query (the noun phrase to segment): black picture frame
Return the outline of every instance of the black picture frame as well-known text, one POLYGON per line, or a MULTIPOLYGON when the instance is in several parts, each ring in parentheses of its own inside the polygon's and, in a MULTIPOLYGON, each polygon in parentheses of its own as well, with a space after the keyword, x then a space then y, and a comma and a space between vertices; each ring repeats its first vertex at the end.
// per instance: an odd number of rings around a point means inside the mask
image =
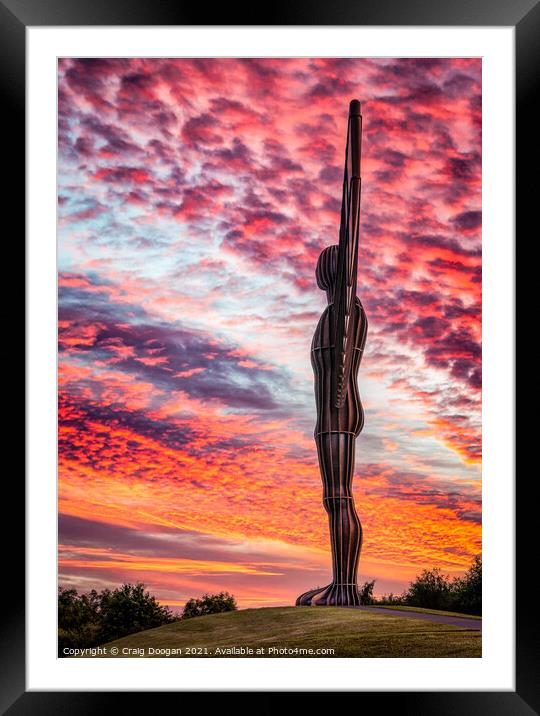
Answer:
MULTIPOLYGON (((212 7, 176 0, 91 0, 0 0, 0 80, 4 126, 4 156, 9 172, 5 210, 23 215, 25 190, 25 31, 27 26, 142 25, 206 25, 210 13, 213 25, 279 25, 510 26, 515 30, 516 110, 516 214, 523 227, 539 200, 535 196, 536 183, 525 179, 538 161, 534 106, 540 62, 540 3, 536 0, 454 0, 450 3, 436 0, 426 3, 419 0, 376 0, 334 0, 324 5, 320 0, 290 0, 285 4, 234 8, 228 2, 212 7)), ((516 690, 512 692, 364 692, 357 694, 357 708, 393 710, 401 714, 480 714, 521 716, 540 712, 538 616, 534 599, 530 600, 530 555, 535 556, 535 520, 528 518, 528 509, 535 509, 521 484, 516 486, 516 545, 516 690)), ((11 479, 9 501, 12 520, 2 519, 4 554, 4 595, 8 597, 1 618, 0 712, 14 716, 25 714, 74 714, 155 709, 156 692, 29 692, 25 691, 24 546, 24 479, 19 475, 11 479)), ((227 714, 257 704, 257 711, 270 714, 289 700, 291 695, 278 692, 251 694, 247 703, 236 694, 205 692, 201 704, 227 714)), ((316 696, 319 710, 322 706, 337 695, 321 693, 316 696)), ((15 251, 23 252, 24 240, 11 238, 15 251)), ((177 701, 184 693, 171 695, 177 701)))

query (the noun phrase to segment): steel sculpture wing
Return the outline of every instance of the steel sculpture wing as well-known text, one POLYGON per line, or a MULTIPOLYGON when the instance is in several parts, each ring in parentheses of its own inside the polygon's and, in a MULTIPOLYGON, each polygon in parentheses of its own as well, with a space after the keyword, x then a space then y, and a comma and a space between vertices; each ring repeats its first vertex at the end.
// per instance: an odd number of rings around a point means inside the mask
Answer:
POLYGON ((346 398, 354 347, 354 328, 353 313, 355 308, 360 210, 361 180, 360 173, 362 120, 360 102, 356 100, 351 100, 349 112, 342 200, 337 272, 334 296, 334 304, 336 320, 335 327, 335 379, 334 392, 336 409, 342 407, 346 398))

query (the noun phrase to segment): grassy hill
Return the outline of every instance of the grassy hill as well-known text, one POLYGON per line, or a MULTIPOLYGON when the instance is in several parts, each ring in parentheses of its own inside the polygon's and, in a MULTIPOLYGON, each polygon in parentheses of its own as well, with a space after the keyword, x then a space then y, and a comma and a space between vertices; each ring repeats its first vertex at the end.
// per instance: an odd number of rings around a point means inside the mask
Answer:
POLYGON ((351 609, 304 607, 277 607, 242 610, 193 618, 131 635, 106 644, 107 653, 98 657, 126 658, 155 657, 189 658, 198 657, 319 657, 481 657, 481 632, 429 621, 351 609), (317 649, 334 649, 333 653, 317 653, 317 649), (312 653, 300 653, 300 649, 312 649, 312 653), (250 648, 253 652, 233 651, 250 648))

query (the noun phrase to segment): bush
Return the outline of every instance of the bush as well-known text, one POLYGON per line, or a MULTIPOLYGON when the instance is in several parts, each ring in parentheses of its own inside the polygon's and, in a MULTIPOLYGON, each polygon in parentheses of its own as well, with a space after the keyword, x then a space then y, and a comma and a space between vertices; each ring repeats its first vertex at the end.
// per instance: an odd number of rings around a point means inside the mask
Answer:
POLYGON ((97 646, 103 643, 100 631, 99 625, 95 624, 84 624, 76 629, 67 630, 59 627, 58 632, 58 655, 61 657, 66 656, 63 649, 88 648, 97 646))
POLYGON ((369 605, 374 603, 373 591, 376 579, 371 581, 367 581, 359 588, 360 604, 363 605, 369 605))
POLYGON ((182 619, 186 619, 215 613, 219 613, 237 610, 236 598, 227 592, 221 592, 213 595, 205 594, 199 599, 191 599, 187 601, 184 607, 182 615, 182 619))
POLYGON ((471 566, 463 578, 455 578, 453 585, 453 594, 454 610, 462 612, 477 615, 482 615, 482 560, 481 555, 476 555, 471 566))
POLYGON ((406 604, 408 605, 440 610, 447 610, 451 608, 451 584, 448 576, 442 575, 439 568, 435 568, 431 570, 425 569, 410 585, 409 589, 406 596, 406 604))
POLYGON ((99 625, 100 621, 98 597, 94 589, 89 595, 84 594, 79 596, 75 589, 66 589, 60 588, 58 598, 58 644, 59 656, 63 656, 63 648, 78 648, 95 646, 100 643, 99 625))
POLYGON ((400 595, 394 595, 391 591, 387 596, 386 592, 380 599, 376 600, 376 603, 382 605, 391 606, 389 605, 396 606, 405 605, 406 603, 407 592, 405 591, 400 595))
POLYGON ((156 627, 175 621, 176 618, 168 608, 160 605, 155 598, 145 591, 142 582, 135 585, 125 584, 113 591, 104 590, 100 596, 101 631, 104 643, 129 634, 156 627))
POLYGON ((88 593, 79 595, 75 589, 59 588, 58 603, 58 656, 64 656, 63 648, 88 648, 102 644, 132 633, 160 626, 178 619, 167 607, 162 607, 155 598, 145 591, 142 582, 134 585, 127 583, 112 591, 107 589, 99 593, 95 589, 88 593))
POLYGON ((464 577, 450 580, 448 576, 442 575, 440 569, 425 570, 409 585, 409 590, 402 595, 404 604, 425 608, 453 611, 467 614, 482 615, 482 562, 481 555, 476 555, 472 563, 464 577))

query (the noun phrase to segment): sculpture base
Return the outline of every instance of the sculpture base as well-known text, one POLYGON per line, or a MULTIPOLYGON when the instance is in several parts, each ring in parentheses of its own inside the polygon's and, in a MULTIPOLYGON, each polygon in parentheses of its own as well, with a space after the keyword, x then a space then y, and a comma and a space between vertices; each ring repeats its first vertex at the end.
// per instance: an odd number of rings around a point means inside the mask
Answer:
POLYGON ((300 595, 296 601, 296 606, 329 606, 348 607, 361 606, 360 597, 357 584, 345 584, 331 583, 324 587, 308 591, 300 595))

